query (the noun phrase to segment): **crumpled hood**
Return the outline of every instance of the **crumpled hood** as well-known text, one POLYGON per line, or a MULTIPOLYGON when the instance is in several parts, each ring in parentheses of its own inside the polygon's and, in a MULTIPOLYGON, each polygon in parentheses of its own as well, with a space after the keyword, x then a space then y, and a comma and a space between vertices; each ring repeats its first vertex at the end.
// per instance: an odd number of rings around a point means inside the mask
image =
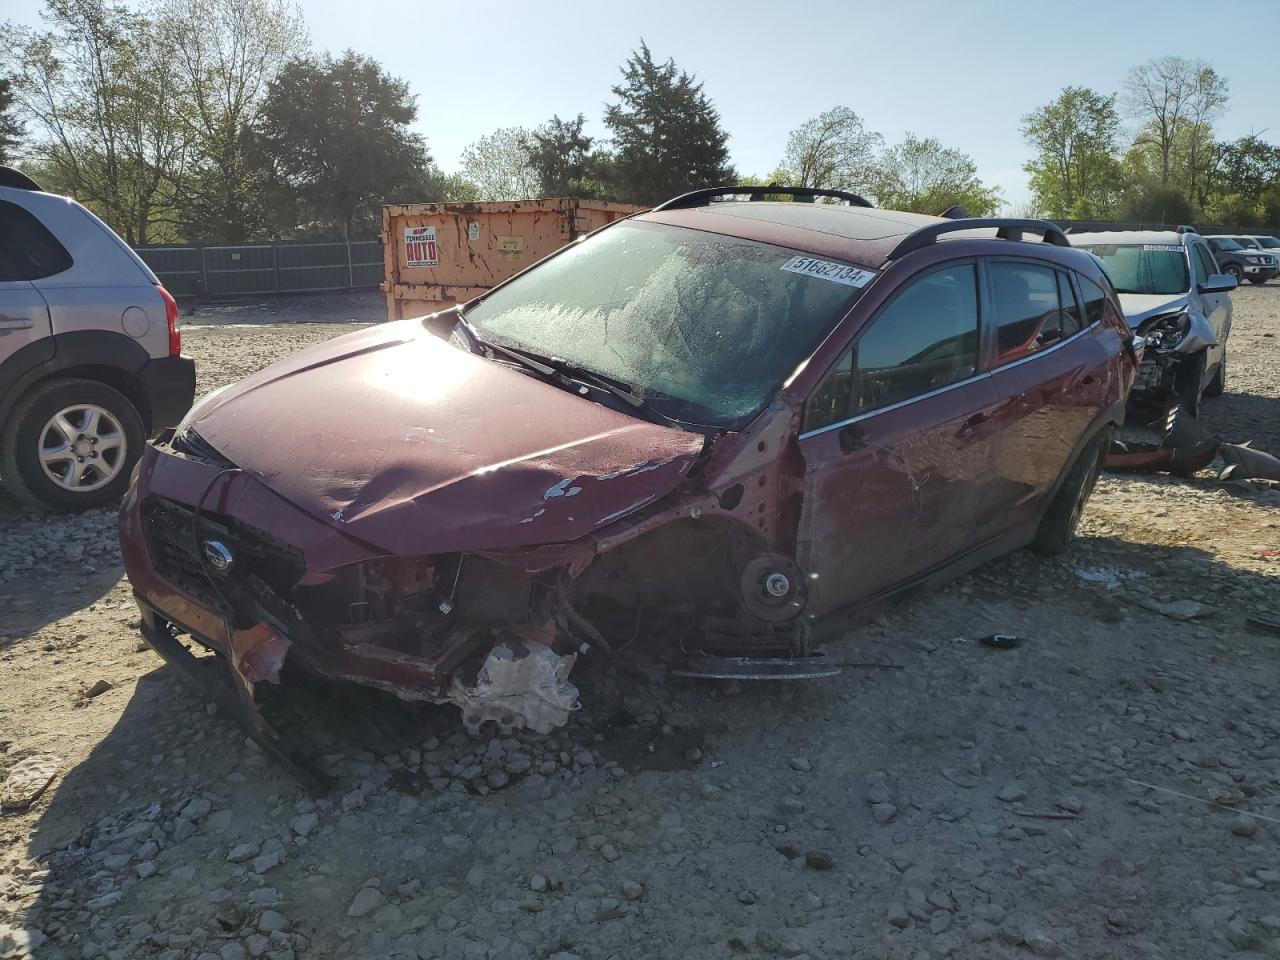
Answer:
POLYGON ((1119 295, 1127 325, 1135 331, 1142 323, 1154 316, 1173 312, 1186 308, 1188 301, 1188 294, 1140 294, 1123 293, 1119 295))
POLYGON ((221 393, 199 409, 191 425, 219 453, 287 499, 369 543, 392 552, 426 554, 458 550, 497 549, 573 540, 660 498, 675 488, 702 449, 704 437, 626 415, 455 347, 423 329, 420 320, 406 320, 339 337, 272 365, 221 393))

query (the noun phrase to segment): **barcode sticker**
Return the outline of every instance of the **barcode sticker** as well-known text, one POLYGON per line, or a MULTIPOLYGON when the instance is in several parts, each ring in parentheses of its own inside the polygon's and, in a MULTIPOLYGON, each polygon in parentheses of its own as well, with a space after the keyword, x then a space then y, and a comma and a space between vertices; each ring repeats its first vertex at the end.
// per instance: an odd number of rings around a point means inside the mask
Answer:
POLYGON ((876 273, 847 265, 804 256, 796 256, 789 259, 781 265, 780 269, 786 271, 855 287, 863 287, 876 277, 876 273))

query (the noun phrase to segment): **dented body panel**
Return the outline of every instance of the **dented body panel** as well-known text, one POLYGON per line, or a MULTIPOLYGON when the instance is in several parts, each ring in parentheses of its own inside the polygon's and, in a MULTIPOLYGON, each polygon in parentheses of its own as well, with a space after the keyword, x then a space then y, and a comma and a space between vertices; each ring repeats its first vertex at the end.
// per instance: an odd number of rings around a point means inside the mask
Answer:
POLYGON ((199 435, 217 451, 288 501, 386 553, 501 549, 577 539, 668 493, 681 479, 703 446, 702 436, 642 421, 539 381, 516 369, 467 353, 424 331, 419 321, 409 320, 364 331, 351 342, 333 341, 303 369, 273 367, 222 393, 199 420, 199 435), (315 423, 315 431, 298 431, 298 423, 315 423))

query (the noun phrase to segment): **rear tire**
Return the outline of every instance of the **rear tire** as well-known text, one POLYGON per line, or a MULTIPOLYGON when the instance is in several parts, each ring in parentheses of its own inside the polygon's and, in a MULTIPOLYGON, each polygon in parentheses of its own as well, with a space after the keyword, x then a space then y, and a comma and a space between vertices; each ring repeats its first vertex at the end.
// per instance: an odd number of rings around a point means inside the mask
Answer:
POLYGON ((1227 379, 1227 354, 1224 348, 1219 364, 1213 378, 1203 391, 1203 397, 1214 398, 1219 397, 1224 393, 1227 379))
POLYGON ((134 465, 141 456, 145 442, 145 430, 141 416, 129 400, 117 390, 91 379, 68 378, 48 380, 33 387, 17 404, 0 441, 0 470, 12 494, 30 503, 62 511, 78 511, 105 506, 119 499, 127 488, 134 465))
POLYGON ((1081 452, 1069 468, 1057 493, 1042 518, 1040 526, 1031 544, 1033 550, 1043 555, 1056 555, 1065 551, 1074 538, 1076 528, 1085 506, 1096 484, 1106 452, 1110 447, 1111 427, 1102 430, 1081 452))

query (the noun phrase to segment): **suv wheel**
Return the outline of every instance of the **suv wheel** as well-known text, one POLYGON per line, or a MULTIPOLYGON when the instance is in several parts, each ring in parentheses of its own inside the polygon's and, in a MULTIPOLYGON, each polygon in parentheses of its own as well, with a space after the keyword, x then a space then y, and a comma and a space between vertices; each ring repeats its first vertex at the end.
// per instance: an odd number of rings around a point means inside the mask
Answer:
POLYGON ((1228 263, 1223 268, 1223 272, 1233 277, 1239 285, 1243 280, 1243 271, 1239 265, 1232 263, 1228 263))
POLYGON ((124 395, 103 383, 84 379, 58 379, 39 384, 18 404, 5 431, 0 452, 3 475, 12 492, 21 499, 56 509, 74 511, 104 506, 118 499, 127 487, 132 469, 141 455, 146 435, 140 414, 124 395))
POLYGON ((1227 355, 1225 347, 1213 378, 1203 391, 1203 396, 1212 398, 1221 396, 1225 389, 1227 378, 1227 355))
POLYGON ((1074 538, 1076 528, 1085 506, 1098 480, 1105 454, 1110 446, 1111 429, 1106 427, 1087 445, 1070 467, 1057 493, 1044 515, 1031 546, 1038 554, 1054 555, 1064 552, 1074 538))

